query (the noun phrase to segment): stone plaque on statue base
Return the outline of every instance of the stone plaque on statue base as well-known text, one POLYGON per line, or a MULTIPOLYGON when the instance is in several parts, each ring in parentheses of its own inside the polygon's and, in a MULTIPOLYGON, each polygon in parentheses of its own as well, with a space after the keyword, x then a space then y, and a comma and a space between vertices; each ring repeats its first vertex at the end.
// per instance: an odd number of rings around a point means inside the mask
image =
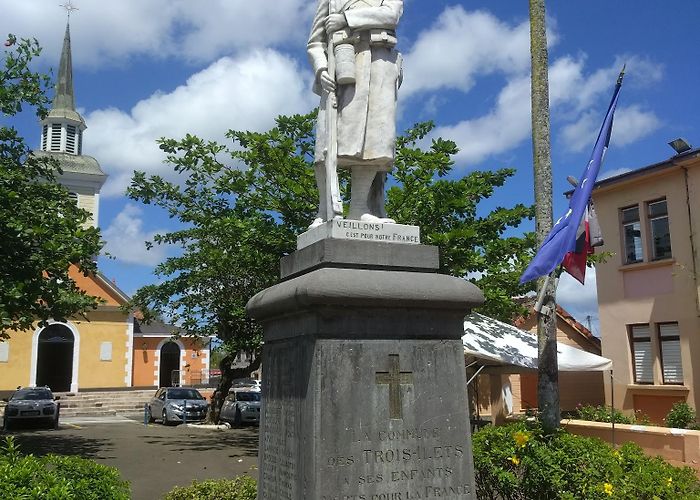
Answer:
POLYGON ((436 249, 419 245, 390 245, 373 242, 352 242, 352 252, 340 252, 327 242, 319 242, 303 256, 290 255, 282 265, 284 281, 252 297, 247 311, 264 326, 264 355, 263 397, 260 436, 259 500, 406 500, 439 498, 476 499, 462 340, 464 314, 484 300, 481 291, 466 281, 436 273, 436 249), (396 265, 386 264, 392 254, 398 258, 396 265))
POLYGON ((420 244, 420 228, 416 226, 377 222, 366 222, 357 220, 341 219, 335 219, 326 222, 297 236, 297 249, 299 250, 321 240, 328 239, 353 240, 362 241, 407 244, 415 245, 420 244))

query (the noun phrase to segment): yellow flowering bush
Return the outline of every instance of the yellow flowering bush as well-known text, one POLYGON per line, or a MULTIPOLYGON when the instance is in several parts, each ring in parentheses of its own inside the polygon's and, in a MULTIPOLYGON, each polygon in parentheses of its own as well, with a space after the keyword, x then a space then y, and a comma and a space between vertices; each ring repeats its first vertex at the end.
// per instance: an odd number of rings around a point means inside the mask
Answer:
POLYGON ((616 450, 601 440, 573 435, 563 431, 545 437, 537 425, 522 422, 505 426, 484 428, 473 436, 474 461, 476 474, 476 491, 478 500, 531 500, 535 499, 592 500, 620 499, 629 500, 683 500, 700 499, 700 483, 692 469, 673 467, 661 459, 646 456, 640 448, 633 444, 626 444, 616 450))
POLYGON ((604 483, 603 485, 603 489, 604 493, 610 496, 612 496, 613 492, 613 485, 610 483, 604 483))

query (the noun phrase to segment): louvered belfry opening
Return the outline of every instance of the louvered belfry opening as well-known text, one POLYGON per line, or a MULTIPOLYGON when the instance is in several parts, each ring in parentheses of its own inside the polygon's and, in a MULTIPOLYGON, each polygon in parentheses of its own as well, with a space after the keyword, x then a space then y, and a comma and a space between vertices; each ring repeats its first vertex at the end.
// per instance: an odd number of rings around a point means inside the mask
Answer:
POLYGON ((51 133, 50 146, 49 151, 61 152, 61 136, 62 128, 60 124, 52 124, 50 128, 51 133))

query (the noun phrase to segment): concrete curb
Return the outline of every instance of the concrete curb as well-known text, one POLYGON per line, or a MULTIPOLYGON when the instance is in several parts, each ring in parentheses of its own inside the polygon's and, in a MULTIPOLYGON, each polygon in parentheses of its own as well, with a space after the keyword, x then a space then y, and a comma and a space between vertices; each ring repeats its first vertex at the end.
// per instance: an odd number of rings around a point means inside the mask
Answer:
POLYGON ((231 428, 230 424, 224 423, 216 425, 212 424, 189 423, 185 425, 189 428, 193 428, 209 430, 227 430, 231 428))

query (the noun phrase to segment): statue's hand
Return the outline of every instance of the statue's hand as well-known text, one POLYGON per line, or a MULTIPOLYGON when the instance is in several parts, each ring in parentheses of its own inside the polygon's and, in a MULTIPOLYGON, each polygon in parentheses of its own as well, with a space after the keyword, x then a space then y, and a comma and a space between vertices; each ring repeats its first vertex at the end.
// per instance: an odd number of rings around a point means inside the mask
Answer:
POLYGON ((342 29, 347 25, 347 21, 344 14, 340 13, 341 14, 337 13, 331 14, 326 18, 325 24, 326 32, 330 34, 338 31, 342 29))
POLYGON ((329 92, 329 93, 335 91, 336 85, 334 79, 330 75, 327 70, 324 69, 320 75, 320 84, 324 91, 329 92))

